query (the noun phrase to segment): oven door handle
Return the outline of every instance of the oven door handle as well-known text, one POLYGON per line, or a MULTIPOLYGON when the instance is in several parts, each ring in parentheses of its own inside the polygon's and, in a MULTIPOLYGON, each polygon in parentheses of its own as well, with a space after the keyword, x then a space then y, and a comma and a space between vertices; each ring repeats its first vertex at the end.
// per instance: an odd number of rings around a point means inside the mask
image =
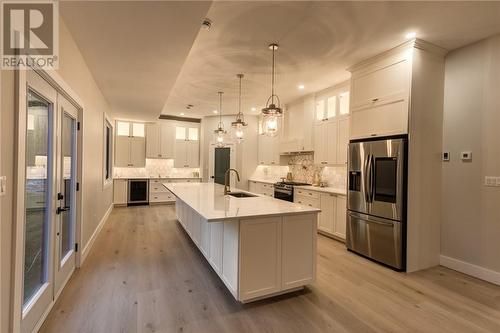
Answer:
POLYGON ((283 190, 275 188, 274 191, 278 193, 282 193, 284 194, 291 195, 292 193, 292 191, 283 190))

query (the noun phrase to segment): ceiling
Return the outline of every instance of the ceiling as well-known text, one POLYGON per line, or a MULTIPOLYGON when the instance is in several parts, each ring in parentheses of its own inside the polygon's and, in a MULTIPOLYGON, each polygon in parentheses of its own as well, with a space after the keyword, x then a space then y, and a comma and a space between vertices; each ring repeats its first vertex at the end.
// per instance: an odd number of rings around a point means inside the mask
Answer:
POLYGON ((61 15, 79 48, 98 85, 111 108, 114 116, 126 119, 152 120, 158 117, 172 88, 186 58, 200 29, 200 23, 205 16, 211 4, 211 1, 175 1, 171 2, 153 1, 60 1, 61 15))
POLYGON ((451 50, 500 32, 500 3, 490 2, 345 2, 309 1, 269 2, 265 1, 203 2, 174 2, 139 2, 115 3, 71 3, 62 5, 62 15, 81 50, 97 82, 116 116, 147 120, 145 115, 157 117, 160 113, 196 117, 211 115, 218 107, 217 91, 224 91, 223 113, 237 113, 237 73, 244 73, 242 110, 248 114, 256 114, 264 105, 270 92, 271 51, 266 46, 273 41, 281 45, 276 54, 277 68, 277 93, 285 104, 306 94, 324 89, 349 78, 347 67, 402 43, 407 32, 414 30, 419 38, 451 50), (214 21, 209 32, 199 28, 204 15, 214 21), (296 89, 299 84, 305 84, 305 90, 296 89), (194 104, 193 108, 186 110, 186 104, 194 104), (88 21, 97 22, 89 27, 88 21), (258 109, 252 113, 252 106, 258 109))

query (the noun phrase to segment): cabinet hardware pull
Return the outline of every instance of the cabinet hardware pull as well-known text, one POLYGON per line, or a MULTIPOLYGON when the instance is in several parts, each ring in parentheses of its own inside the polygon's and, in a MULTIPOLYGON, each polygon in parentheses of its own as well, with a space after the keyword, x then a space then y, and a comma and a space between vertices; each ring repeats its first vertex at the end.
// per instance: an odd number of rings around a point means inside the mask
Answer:
POLYGON ((373 102, 377 102, 379 99, 380 98, 375 98, 371 101, 373 102))

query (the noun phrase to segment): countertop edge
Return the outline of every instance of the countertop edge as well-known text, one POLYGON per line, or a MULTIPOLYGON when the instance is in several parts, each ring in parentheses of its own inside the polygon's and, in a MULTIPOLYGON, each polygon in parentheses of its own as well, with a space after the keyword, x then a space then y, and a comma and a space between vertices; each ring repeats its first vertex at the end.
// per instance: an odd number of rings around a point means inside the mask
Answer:
POLYGON ((302 186, 295 186, 295 188, 302 189, 319 192, 334 194, 346 196, 347 194, 345 191, 331 188, 327 187, 320 187, 309 185, 304 185, 302 186))

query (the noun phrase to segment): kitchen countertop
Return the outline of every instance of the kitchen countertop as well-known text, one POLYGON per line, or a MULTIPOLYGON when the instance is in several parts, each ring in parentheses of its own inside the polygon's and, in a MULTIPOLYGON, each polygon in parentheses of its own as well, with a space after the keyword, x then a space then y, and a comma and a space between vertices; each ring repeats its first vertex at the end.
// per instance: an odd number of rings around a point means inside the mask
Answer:
POLYGON ((294 186, 294 188, 320 192, 342 195, 346 195, 346 190, 332 187, 323 187, 308 185, 304 185, 306 186, 294 186))
MULTIPOLYGON (((223 220, 270 216, 278 216, 311 213, 320 213, 320 209, 259 195, 255 197, 245 198, 238 198, 223 194, 224 186, 213 183, 164 183, 163 185, 182 201, 193 209, 206 220, 210 222, 223 220)), ((231 192, 249 192, 233 188, 231 192)))
POLYGON ((148 176, 116 176, 112 178, 115 179, 175 179, 173 180, 180 179, 203 179, 200 177, 166 177, 148 176))
POLYGON ((270 180, 254 179, 249 179, 249 181, 258 182, 260 183, 273 184, 277 182, 279 182, 279 180, 270 180))

